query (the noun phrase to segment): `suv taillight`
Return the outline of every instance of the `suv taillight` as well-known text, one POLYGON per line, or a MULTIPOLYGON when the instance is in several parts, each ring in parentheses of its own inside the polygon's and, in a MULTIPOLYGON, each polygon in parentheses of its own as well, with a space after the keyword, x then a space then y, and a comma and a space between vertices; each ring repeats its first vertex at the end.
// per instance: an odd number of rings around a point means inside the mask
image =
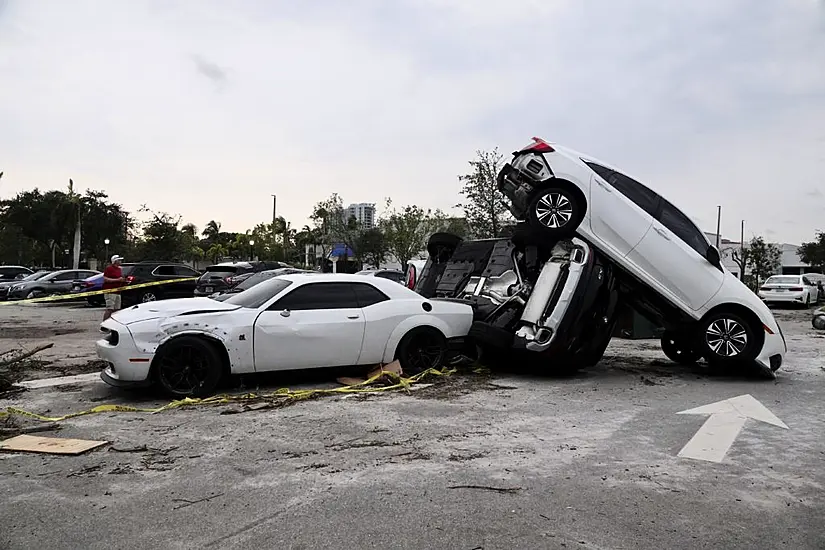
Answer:
POLYGON ((803 287, 792 287, 788 290, 799 292, 804 290, 803 287))
POLYGON ((135 279, 135 277, 130 275, 126 277, 126 282, 128 283, 132 283, 135 279))

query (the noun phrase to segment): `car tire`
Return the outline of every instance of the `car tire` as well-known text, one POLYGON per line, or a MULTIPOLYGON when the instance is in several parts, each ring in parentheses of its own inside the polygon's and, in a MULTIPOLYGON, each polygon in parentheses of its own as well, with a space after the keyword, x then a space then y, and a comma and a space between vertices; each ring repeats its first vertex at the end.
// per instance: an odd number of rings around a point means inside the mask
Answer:
POLYGON ((155 381, 168 396, 178 399, 189 397, 203 397, 211 394, 220 382, 223 374, 222 360, 215 346, 203 338, 188 335, 175 338, 161 346, 156 355, 153 365, 155 381))
POLYGON ((397 348, 396 356, 405 375, 413 375, 418 374, 431 368, 436 369, 440 368, 444 362, 447 354, 447 341, 443 334, 436 329, 429 327, 420 327, 412 330, 403 337, 397 348))
POLYGON ((508 349, 512 347, 514 336, 512 332, 502 328, 497 327, 482 321, 476 321, 472 324, 467 336, 476 342, 476 344, 485 348, 508 349))
POLYGON ((428 240, 427 247, 427 251, 434 262, 443 261, 450 257, 463 239, 456 235, 444 232, 439 232, 431 235, 428 240))
POLYGON ((722 367, 744 364, 755 359, 764 339, 764 334, 757 332, 750 322, 737 313, 722 310, 712 313, 704 318, 698 325, 695 338, 696 344, 696 349, 710 364, 722 367))
POLYGON ((660 340, 662 350, 669 359, 678 364, 687 365, 694 364, 703 356, 692 344, 693 339, 687 336, 679 334, 673 331, 665 331, 660 340))
POLYGON ((573 233, 581 222, 583 207, 578 197, 572 192, 564 188, 556 187, 549 187, 538 190, 529 201, 526 217, 530 226, 546 235, 557 237, 565 236, 573 233))
POLYGON ((810 307, 810 294, 808 294, 807 296, 806 294, 806 299, 804 305, 804 309, 809 309, 810 307))
POLYGON ((820 315, 815 315, 812 319, 812 328, 819 330, 825 330, 825 313, 820 315))

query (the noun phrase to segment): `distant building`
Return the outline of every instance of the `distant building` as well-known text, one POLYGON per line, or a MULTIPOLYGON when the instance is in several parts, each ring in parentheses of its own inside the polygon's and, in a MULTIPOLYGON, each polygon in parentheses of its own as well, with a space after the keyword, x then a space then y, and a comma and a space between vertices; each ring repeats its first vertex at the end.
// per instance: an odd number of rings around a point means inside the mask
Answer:
POLYGON ((358 221, 362 228, 367 229, 371 229, 375 227, 376 221, 376 209, 374 203, 357 203, 355 204, 351 204, 344 209, 344 214, 347 220, 353 217, 358 221))
MULTIPOLYGON (((809 264, 803 263, 798 254, 799 246, 787 243, 773 243, 781 250, 780 261, 780 266, 778 270, 778 274, 795 274, 810 273, 816 271, 809 264)), ((739 276, 740 269, 739 266, 733 259, 735 250, 738 257, 741 243, 737 241, 732 241, 722 238, 720 240, 720 253, 723 265, 734 275, 739 276)), ((715 245, 716 241, 716 233, 712 232, 704 232, 711 244, 715 245)), ((748 275, 751 269, 748 267, 745 274, 748 275)), ((750 243, 746 242, 744 247, 747 249, 750 243)))

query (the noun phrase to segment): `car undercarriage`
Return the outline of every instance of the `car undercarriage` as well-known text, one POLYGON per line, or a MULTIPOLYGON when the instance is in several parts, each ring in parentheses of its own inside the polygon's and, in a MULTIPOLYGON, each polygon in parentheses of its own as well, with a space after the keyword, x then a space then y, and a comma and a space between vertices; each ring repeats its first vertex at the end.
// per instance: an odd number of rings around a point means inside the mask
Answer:
POLYGON ((511 237, 466 241, 449 234, 437 233, 431 237, 428 246, 430 257, 415 290, 427 298, 459 301, 470 304, 474 311, 474 323, 467 338, 477 356, 486 362, 516 358, 525 365, 563 374, 596 364, 601 358, 614 330, 619 306, 618 284, 611 264, 586 242, 576 237, 551 241, 518 225, 511 237))

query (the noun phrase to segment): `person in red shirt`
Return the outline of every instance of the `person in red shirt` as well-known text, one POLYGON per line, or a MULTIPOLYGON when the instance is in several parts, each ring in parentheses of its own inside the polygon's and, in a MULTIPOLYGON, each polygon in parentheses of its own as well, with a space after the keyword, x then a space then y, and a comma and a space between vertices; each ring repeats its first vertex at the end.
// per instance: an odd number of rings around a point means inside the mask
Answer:
MULTIPOLYGON (((111 264, 105 268, 103 273, 104 279, 102 288, 105 290, 119 288, 125 285, 125 280, 122 275, 121 263, 123 259, 120 255, 115 255, 111 257, 111 264)), ((106 320, 111 316, 113 312, 121 308, 121 294, 117 291, 104 294, 106 306, 103 319, 106 320)))

